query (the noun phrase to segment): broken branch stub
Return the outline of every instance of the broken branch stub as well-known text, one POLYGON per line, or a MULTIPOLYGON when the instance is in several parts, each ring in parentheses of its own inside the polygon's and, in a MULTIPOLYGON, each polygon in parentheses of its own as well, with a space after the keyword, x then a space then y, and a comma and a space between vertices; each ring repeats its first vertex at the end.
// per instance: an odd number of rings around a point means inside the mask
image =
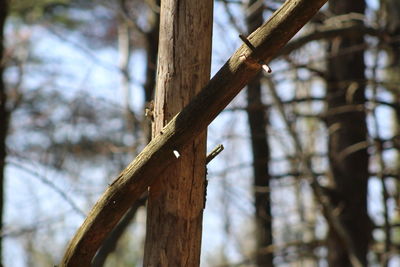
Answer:
POLYGON ((272 15, 270 19, 248 37, 249 42, 255 47, 253 51, 244 44, 239 48, 195 98, 177 115, 165 126, 161 133, 152 140, 137 157, 118 177, 107 189, 93 208, 86 219, 69 244, 60 266, 90 266, 90 262, 103 241, 125 213, 132 205, 162 173, 165 168, 175 160, 174 150, 181 151, 186 144, 201 133, 230 102, 240 91, 243 87, 255 77, 262 67, 259 62, 268 62, 276 56, 282 48, 312 17, 328 0, 288 0, 272 15))

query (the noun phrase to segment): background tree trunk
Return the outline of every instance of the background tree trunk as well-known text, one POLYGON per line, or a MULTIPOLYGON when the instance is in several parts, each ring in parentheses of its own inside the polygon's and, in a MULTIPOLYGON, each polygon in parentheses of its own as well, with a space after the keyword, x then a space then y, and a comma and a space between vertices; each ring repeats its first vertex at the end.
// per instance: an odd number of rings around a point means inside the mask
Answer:
MULTIPOLYGON (((363 37, 338 37, 330 41, 327 80, 327 125, 329 133, 329 157, 332 174, 332 183, 333 189, 331 199, 332 203, 339 211, 339 219, 349 234, 354 246, 356 255, 363 264, 367 265, 367 255, 371 234, 371 227, 367 209, 368 165, 366 113, 362 108, 365 103, 365 74, 364 51, 362 46, 364 42, 363 37), (350 111, 340 110, 349 106, 350 111)), ((339 267, 351 266, 348 255, 338 235, 331 227, 327 239, 329 267, 339 267)), ((334 15, 347 14, 353 12, 364 14, 365 6, 364 0, 349 1, 345 0, 330 1, 329 9, 334 15)), ((360 20, 353 23, 362 23, 360 20)))
MULTIPOLYGON (((156 12, 151 12, 148 18, 148 22, 150 26, 150 30, 145 34, 146 46, 146 78, 144 87, 145 99, 146 102, 149 102, 153 100, 155 87, 157 62, 158 49, 159 37, 159 30, 160 18, 159 14, 155 13, 156 12)), ((160 6, 160 1, 156 0, 157 5, 160 6)))
MULTIPOLYGON (((268 167, 270 154, 266 128, 267 126, 267 119, 265 109, 263 105, 260 80, 261 74, 247 85, 247 112, 249 123, 251 139, 251 145, 253 157, 254 193, 255 218, 256 260, 257 266, 263 267, 273 266, 273 253, 267 253, 266 248, 271 245, 273 241, 272 232, 272 222, 269 181, 270 181, 269 169, 268 167)), ((263 24, 263 14, 264 6, 262 5, 247 16, 246 21, 249 34, 263 24)), ((249 7, 256 3, 258 0, 251 0, 248 4, 249 7)))
MULTIPOLYGON (((154 12, 149 15, 148 22, 151 27, 149 31, 145 33, 146 47, 146 80, 144 85, 145 103, 151 106, 151 102, 154 98, 154 93, 156 85, 156 76, 157 62, 159 38, 159 33, 160 15, 154 12)), ((152 134, 151 135, 152 128, 150 120, 147 120, 144 127, 146 136, 148 141, 150 141, 152 134)), ((160 6, 160 1, 156 0, 157 5, 160 6)))
MULTIPOLYGON (((150 187, 148 204, 147 231, 144 260, 144 266, 198 266, 200 261, 201 236, 205 189, 205 175, 206 133, 203 133, 184 149, 178 152, 176 162, 165 171, 159 181, 150 187)), ((153 136, 158 135, 163 127, 194 97, 209 80, 211 59, 211 40, 213 8, 212 0, 199 1, 193 0, 188 1, 166 0, 161 3, 160 31, 158 65, 158 72, 154 114, 153 136)))
MULTIPOLYGON (((394 108, 394 124, 393 139, 397 140, 397 146, 395 145, 397 152, 394 169, 397 175, 395 176, 397 185, 396 192, 394 195, 397 207, 394 214, 391 218, 388 215, 385 222, 385 248, 380 260, 382 266, 387 266, 393 250, 393 243, 396 243, 396 230, 398 234, 398 229, 390 227, 389 223, 395 224, 399 222, 400 218, 400 148, 399 144, 400 138, 400 89, 399 91, 400 77, 399 75, 400 71, 400 39, 398 38, 400 34, 400 1, 396 0, 382 0, 380 14, 381 21, 385 29, 389 35, 387 51, 389 57, 389 61, 385 69, 385 83, 386 81, 388 91, 392 94, 393 99, 393 103, 397 104, 394 108)), ((386 199, 384 194, 383 201, 387 201, 384 204, 388 205, 388 194, 386 194, 386 199)), ((384 180, 382 184, 384 186, 386 185, 384 180)))
MULTIPOLYGON (((261 69, 261 64, 254 59, 268 62, 274 58, 282 48, 326 2, 326 0, 295 0, 285 2, 270 19, 248 37, 250 45, 244 44, 240 47, 188 105, 166 125, 114 181, 108 186, 70 242, 62 260, 61 266, 75 266, 79 263, 88 265, 104 239, 130 207, 142 194, 167 174, 165 170, 186 158, 183 152, 190 147, 195 147, 197 139, 211 122, 217 116, 248 82, 254 78, 261 69), (178 150, 181 156, 177 159, 173 150, 178 150)), ((160 236, 153 233, 148 239, 152 241, 149 247, 153 245, 159 246, 162 237, 173 234, 177 235, 178 231, 171 233, 171 229, 188 232, 190 228, 189 223, 183 223, 183 228, 176 223, 175 213, 191 222, 195 221, 196 213, 200 206, 201 214, 203 205, 186 198, 180 202, 181 206, 190 207, 186 212, 181 208, 171 205, 167 206, 171 223, 160 236)), ((176 36, 168 37, 161 35, 159 62, 171 62, 163 59, 170 57, 174 59, 170 64, 185 63, 188 68, 202 69, 205 65, 195 64, 189 64, 193 61, 198 62, 198 58, 187 58, 181 62, 174 58, 178 51, 187 56, 190 52, 176 44, 182 35, 176 36), (163 52, 162 58, 163 43, 173 43, 170 53, 163 52)), ((169 86, 176 89, 168 81, 181 73, 160 64, 158 73, 166 73, 166 75, 160 75, 159 86, 169 86), (162 83, 162 78, 166 79, 166 83, 162 83)), ((161 260, 164 264, 167 260, 165 251, 170 245, 180 247, 184 245, 191 246, 181 237, 180 242, 161 245, 161 260)), ((167 222, 164 217, 160 217, 152 222, 155 229, 148 225, 152 232, 167 222)), ((193 25, 201 25, 205 26, 212 23, 200 23, 196 16, 191 16, 193 25)), ((160 186, 155 186, 152 193, 156 196, 165 195, 160 190, 160 186)), ((197 45, 203 49, 208 48, 203 43, 206 38, 202 35, 203 39, 197 40, 197 45)), ((197 36, 195 31, 189 35, 188 41, 193 42, 197 36)), ((186 180, 176 186, 181 187, 175 192, 182 193, 186 180)), ((164 23, 161 19, 161 26, 171 28, 169 23, 164 23)), ((175 198, 177 194, 171 194, 168 203, 175 198)), ((185 249, 195 253, 196 247, 185 249)), ((200 80, 200 75, 192 75, 196 80, 200 80)), ((147 256, 148 261, 154 259, 154 257, 147 256)), ((203 9, 198 9, 192 13, 203 11, 203 9)), ((188 92, 193 85, 185 88, 188 92)), ((155 251, 147 249, 147 254, 155 251)), ((165 11, 167 16, 173 13, 165 11)), ((197 166, 192 163, 195 172, 197 166)), ((200 168, 205 171, 204 164, 200 168)), ((170 95, 164 95, 168 100, 170 95)), ((198 195, 204 197, 204 192, 198 195)), ((180 10, 187 8, 180 6, 180 10)))
MULTIPOLYGON (((7 96, 6 87, 4 79, 5 59, 5 50, 4 45, 5 43, 4 38, 5 22, 7 14, 8 6, 8 0, 0 0, 0 229, 3 230, 3 218, 4 196, 4 183, 5 171, 6 147, 6 139, 8 131, 9 123, 9 111, 7 108, 7 96)), ((2 266, 2 235, 0 235, 0 266, 2 266)))
MULTIPOLYGON (((148 103, 153 100, 153 94, 155 87, 158 46, 159 26, 159 15, 155 12, 150 12, 148 16, 148 22, 150 27, 149 31, 145 32, 144 36, 146 43, 146 58, 147 62, 146 69, 146 78, 144 88, 145 102, 148 103)), ((93 259, 92 264, 93 267, 100 267, 104 265, 109 254, 115 251, 118 241, 126 230, 136 215, 138 209, 146 203, 147 197, 145 194, 139 201, 133 204, 133 205, 110 233, 106 240, 105 240, 93 259)), ((151 141, 151 129, 150 120, 144 120, 144 130, 147 140, 151 141)), ((159 5, 159 1, 155 1, 159 5)))

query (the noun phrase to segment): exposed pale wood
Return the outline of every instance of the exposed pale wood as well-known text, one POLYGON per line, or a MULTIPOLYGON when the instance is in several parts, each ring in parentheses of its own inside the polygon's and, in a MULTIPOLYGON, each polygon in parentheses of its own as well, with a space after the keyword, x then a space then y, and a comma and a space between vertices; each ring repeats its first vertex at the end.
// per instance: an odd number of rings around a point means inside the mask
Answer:
MULTIPOLYGON (((195 267, 200 265, 201 238, 202 234, 202 222, 205 192, 206 136, 206 131, 199 135, 193 140, 189 140, 185 148, 175 150, 177 158, 149 188, 147 211, 146 238, 144 256, 144 266, 188 266, 195 267)), ((157 135, 169 121, 187 105, 210 79, 213 6, 213 0, 188 0, 184 1, 176 0, 161 0, 160 29, 156 95, 154 103, 154 110, 153 137, 157 135)))
POLYGON ((60 266, 88 266, 93 256, 106 236, 129 208, 154 181, 161 175, 165 168, 177 160, 173 153, 173 150, 181 151, 183 147, 200 134, 240 91, 257 74, 261 67, 255 59, 260 59, 268 62, 277 55, 279 51, 321 7, 328 0, 291 0, 284 3, 282 7, 274 13, 270 19, 248 37, 256 49, 253 53, 247 46, 243 45, 239 48, 189 105, 188 105, 164 127, 160 134, 153 139, 136 158, 117 178, 107 189, 90 213, 69 244, 60 266))

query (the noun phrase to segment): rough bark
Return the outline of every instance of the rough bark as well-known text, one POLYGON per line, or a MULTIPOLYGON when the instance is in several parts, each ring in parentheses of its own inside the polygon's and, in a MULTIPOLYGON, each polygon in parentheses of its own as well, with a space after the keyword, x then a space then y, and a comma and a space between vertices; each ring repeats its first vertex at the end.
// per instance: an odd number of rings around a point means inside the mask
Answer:
POLYGON ((240 91, 250 81, 257 75, 261 68, 259 60, 268 62, 274 58, 282 47, 301 29, 322 6, 328 0, 291 0, 284 3, 280 9, 265 23, 247 38, 254 47, 254 52, 245 45, 241 46, 231 57, 192 101, 164 127, 162 131, 148 144, 135 160, 128 165, 107 189, 93 208, 86 219, 69 244, 62 261, 61 266, 87 266, 104 239, 134 202, 138 200, 151 184, 158 179, 166 168, 178 160, 173 154, 173 150, 182 151, 184 146, 203 132, 206 128, 240 91))
MULTIPOLYGON (((5 161, 7 153, 6 148, 6 140, 8 131, 9 123, 9 116, 10 114, 7 108, 7 96, 6 87, 4 79, 5 60, 4 56, 5 52, 4 44, 5 44, 4 36, 5 22, 7 14, 8 6, 8 0, 0 0, 0 230, 4 229, 3 228, 4 188, 5 168, 5 161)), ((0 235, 0 266, 2 266, 2 238, 0 235)))
MULTIPOLYGON (((253 182, 254 188, 255 224, 256 256, 256 262, 257 266, 264 267, 273 266, 273 254, 270 252, 265 249, 273 244, 272 229, 271 203, 270 196, 270 176, 268 167, 270 154, 269 143, 268 145, 266 126, 267 128, 267 115, 262 100, 260 75, 248 84, 247 89, 247 112, 250 131, 253 162, 253 172, 254 178, 253 182)), ((246 19, 248 32, 252 32, 262 25, 263 21, 263 13, 264 7, 262 4, 258 9, 253 11, 246 19)), ((258 0, 251 0, 247 6, 252 6, 258 0)))
MULTIPOLYGON (((348 50, 364 43, 363 36, 347 37, 336 37, 331 43, 330 41, 327 80, 327 125, 329 132, 329 157, 332 174, 332 188, 331 201, 338 211, 338 218, 347 232, 354 246, 356 256, 363 265, 367 265, 367 255, 371 234, 371 227, 367 209, 368 164, 366 111, 355 108, 345 112, 340 112, 341 107, 361 105, 365 105, 365 74, 364 51, 359 49, 348 54, 348 50)), ((330 227, 327 241, 329 266, 336 267, 351 266, 349 256, 340 237, 333 227, 330 227)), ((334 15, 345 14, 352 12, 364 14, 365 6, 364 0, 349 1, 345 0, 335 0, 330 2, 329 9, 334 15)), ((359 21, 353 23, 363 23, 359 21)))
MULTIPOLYGON (((198 137, 191 141, 181 150, 176 150, 179 154, 176 161, 164 171, 162 176, 150 186, 148 201, 146 239, 144 255, 144 266, 200 266, 200 256, 205 184, 206 132, 204 131, 198 137)), ((189 103, 208 81, 210 77, 211 59, 211 42, 213 10, 213 0, 198 1, 194 0, 181 1, 177 0, 167 0, 161 2, 159 50, 158 57, 157 82, 154 109, 153 137, 159 134, 167 123, 189 103)))

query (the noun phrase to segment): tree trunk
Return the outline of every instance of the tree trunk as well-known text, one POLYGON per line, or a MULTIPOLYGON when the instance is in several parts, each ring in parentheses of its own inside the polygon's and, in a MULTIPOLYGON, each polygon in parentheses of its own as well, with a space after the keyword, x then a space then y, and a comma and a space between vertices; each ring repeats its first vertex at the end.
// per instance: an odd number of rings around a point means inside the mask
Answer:
MULTIPOLYGON (((264 267, 273 266, 273 254, 265 249, 273 243, 272 235, 272 221, 270 195, 270 187, 269 183, 270 179, 268 164, 270 155, 266 129, 267 125, 267 117, 262 101, 260 75, 247 85, 247 111, 250 130, 253 159, 254 190, 255 222, 256 252, 256 262, 257 266, 264 267)), ((263 24, 263 14, 264 6, 262 5, 249 15, 246 20, 248 30, 249 34, 263 24)), ((251 0, 248 4, 249 7, 258 1, 256 0, 251 0)))
POLYGON ((274 14, 271 18, 247 38, 252 48, 247 44, 243 44, 229 59, 191 102, 165 126, 162 130, 120 174, 108 187, 92 209, 85 220, 69 243, 62 260, 60 266, 88 266, 97 250, 108 234, 132 205, 149 187, 160 179, 166 169, 178 161, 172 150, 181 151, 204 131, 207 127, 241 90, 249 82, 255 77, 262 67, 260 62, 270 62, 282 48, 328 0, 288 0, 274 14))
MULTIPOLYGON (((180 151, 176 151, 176 161, 167 169, 156 183, 151 186, 149 190, 146 239, 144 259, 144 266, 199 266, 202 228, 202 218, 205 198, 205 168, 206 146, 206 134, 205 132, 180 151)), ((213 1, 209 0, 198 1, 194 0, 183 1, 173 0, 166 0, 161 3, 160 31, 158 63, 158 72, 154 112, 153 136, 158 135, 162 129, 175 115, 181 111, 209 80, 211 60, 211 42, 213 7, 213 1)))
MULTIPOLYGON (((387 85, 388 91, 392 93, 394 103, 400 104, 400 91, 398 88, 400 81, 399 72, 400 74, 400 53, 399 49, 400 45, 400 41, 398 37, 400 36, 400 2, 397 0, 381 0, 381 12, 380 17, 389 36, 391 36, 387 45, 389 47, 388 51, 389 61, 384 73, 384 80, 387 85)), ((400 215, 400 150, 398 145, 397 148, 397 153, 395 162, 398 162, 395 166, 396 175, 395 177, 397 182, 395 200, 397 202, 397 206, 395 210, 395 214, 390 218, 390 216, 387 221, 394 224, 399 221, 400 215)), ((381 258, 381 266, 387 266, 391 257, 392 241, 396 242, 396 232, 392 231, 392 228, 385 224, 385 233, 386 237, 385 244, 385 250, 381 258)), ((400 140, 400 106, 398 105, 394 107, 394 132, 393 130, 394 139, 400 140)))
MULTIPOLYGON (((371 227, 367 209, 368 163, 366 114, 364 110, 356 106, 365 105, 365 74, 364 51, 358 47, 364 44, 363 37, 338 37, 330 41, 327 80, 327 125, 329 132, 329 157, 332 174, 332 189, 331 200, 333 205, 337 207, 339 220, 347 231, 355 249, 355 254, 362 264, 367 265, 367 255, 371 234, 371 227), (341 111, 343 107, 351 107, 351 110, 341 111)), ((327 243, 329 267, 339 267, 351 266, 348 254, 343 242, 333 228, 330 226, 327 243)), ((330 2, 329 8, 333 15, 347 14, 353 12, 364 14, 365 6, 364 0, 335 0, 330 2)), ((363 23, 358 21, 353 23, 363 23)))
MULTIPOLYGON (((6 157, 6 139, 8 131, 9 123, 9 111, 7 108, 7 95, 5 83, 4 78, 5 60, 4 56, 5 52, 4 44, 5 44, 4 36, 5 22, 7 14, 8 8, 8 0, 0 0, 0 230, 4 229, 3 228, 3 218, 4 196, 5 161, 6 157)), ((2 238, 0 234, 0 266, 2 266, 2 238)))

